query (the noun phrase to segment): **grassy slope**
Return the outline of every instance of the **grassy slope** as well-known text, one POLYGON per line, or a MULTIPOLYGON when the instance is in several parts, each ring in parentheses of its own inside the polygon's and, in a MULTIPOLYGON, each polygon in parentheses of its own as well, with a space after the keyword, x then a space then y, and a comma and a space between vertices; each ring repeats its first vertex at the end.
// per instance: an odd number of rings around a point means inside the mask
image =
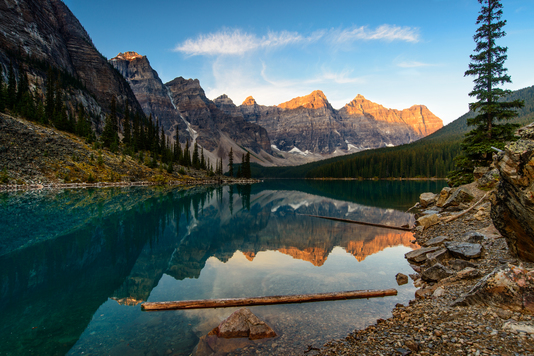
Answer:
MULTIPOLYGON (((470 129, 467 125, 467 119, 474 116, 473 112, 468 112, 436 132, 418 141, 408 144, 390 148, 382 148, 328 159, 298 166, 284 167, 265 167, 255 164, 251 164, 252 176, 258 178, 304 178, 307 172, 322 166, 372 152, 395 152, 404 151, 409 152, 415 148, 439 142, 455 142, 459 145, 464 136, 470 129)), ((525 101, 525 107, 518 111, 518 116, 513 122, 523 125, 534 121, 534 85, 520 90, 514 91, 506 100, 513 100, 520 99, 525 101)))

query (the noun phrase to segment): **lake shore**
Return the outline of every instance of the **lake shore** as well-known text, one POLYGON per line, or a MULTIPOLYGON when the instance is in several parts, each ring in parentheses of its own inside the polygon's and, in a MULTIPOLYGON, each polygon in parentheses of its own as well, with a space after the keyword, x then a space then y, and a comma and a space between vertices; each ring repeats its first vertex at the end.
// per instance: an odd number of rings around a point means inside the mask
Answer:
MULTIPOLYGON (((414 235, 416 242, 422 246, 431 245, 440 248, 444 242, 457 243, 477 240, 482 247, 482 256, 478 258, 464 259, 457 259, 437 253, 433 258, 442 258, 441 262, 452 273, 447 277, 441 276, 430 282, 428 275, 433 262, 425 260, 419 263, 411 262, 415 273, 410 276, 417 289, 413 300, 407 305, 398 304, 392 312, 392 317, 385 320, 379 319, 376 324, 350 334, 344 339, 333 340, 327 343, 319 351, 311 347, 303 353, 309 355, 466 355, 532 355, 534 351, 534 334, 527 332, 521 332, 521 327, 533 328, 534 320, 532 315, 484 305, 453 306, 454 302, 471 291, 476 284, 497 268, 509 265, 519 265, 525 268, 533 268, 533 263, 524 263, 511 256, 505 240, 495 228, 489 215, 490 205, 488 201, 452 221, 446 223, 443 219, 460 213, 440 211, 442 221, 423 230, 419 229, 414 235), (447 237, 439 243, 440 239, 429 241, 442 236, 447 237), (421 278, 424 274, 426 281, 421 278)), ((471 189, 475 194, 476 201, 487 192, 478 189, 473 185, 471 189)))
POLYGON ((192 179, 186 180, 169 181, 164 183, 160 183, 151 181, 129 182, 111 182, 81 183, 54 183, 42 184, 0 185, 0 192, 25 191, 29 190, 54 189, 80 189, 95 188, 118 187, 160 186, 178 186, 189 187, 211 185, 244 184, 252 184, 261 182, 260 180, 252 179, 192 179))

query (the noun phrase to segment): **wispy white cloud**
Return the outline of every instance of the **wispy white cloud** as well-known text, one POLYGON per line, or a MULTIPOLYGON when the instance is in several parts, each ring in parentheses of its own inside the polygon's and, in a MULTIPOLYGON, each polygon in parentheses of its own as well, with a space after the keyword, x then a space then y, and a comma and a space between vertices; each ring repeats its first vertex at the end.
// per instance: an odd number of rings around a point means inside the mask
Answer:
POLYGON ((285 31, 279 32, 269 32, 266 36, 260 37, 237 29, 235 30, 225 30, 205 35, 200 35, 195 39, 188 39, 180 45, 176 46, 174 50, 191 56, 198 55, 239 55, 262 48, 270 48, 279 47, 298 42, 303 42, 306 38, 295 32, 289 32, 285 31))
POLYGON ((419 42, 419 29, 410 27, 402 27, 385 24, 373 30, 363 27, 358 27, 342 30, 337 29, 325 30, 318 30, 308 35, 304 35, 297 32, 282 31, 278 32, 271 32, 261 37, 255 34, 244 32, 239 29, 229 30, 225 29, 214 33, 201 34, 195 39, 188 39, 175 47, 174 51, 183 53, 190 56, 203 55, 242 55, 249 52, 261 49, 270 49, 295 44, 313 43, 322 40, 330 42, 345 43, 360 40, 373 40, 419 42))
POLYGON ((398 26, 385 24, 380 26, 374 30, 372 30, 365 26, 342 30, 333 31, 331 35, 336 42, 352 42, 356 40, 377 40, 392 41, 419 42, 419 28, 398 26))

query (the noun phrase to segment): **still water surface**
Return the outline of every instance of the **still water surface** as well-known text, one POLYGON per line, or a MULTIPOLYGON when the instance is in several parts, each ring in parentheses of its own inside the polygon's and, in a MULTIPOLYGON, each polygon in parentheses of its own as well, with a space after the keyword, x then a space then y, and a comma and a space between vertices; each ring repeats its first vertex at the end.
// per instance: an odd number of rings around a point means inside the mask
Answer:
POLYGON ((235 352, 247 354, 302 354, 310 346, 319 347, 327 341, 386 318, 396 303, 405 303, 413 297, 414 288, 411 284, 396 286, 395 274, 412 272, 402 255, 413 248, 411 233, 381 228, 335 222, 301 215, 314 214, 396 226, 413 223, 413 217, 405 212, 424 191, 439 192, 445 182, 353 181, 267 181, 262 184, 188 189, 120 188, 0 194, 0 300, 3 310, 0 316, 0 355, 189 355, 202 337, 237 308, 155 312, 141 312, 141 302, 292 294, 351 290, 397 288, 398 296, 385 298, 287 305, 251 307, 252 312, 272 326, 280 337, 250 344, 235 352))

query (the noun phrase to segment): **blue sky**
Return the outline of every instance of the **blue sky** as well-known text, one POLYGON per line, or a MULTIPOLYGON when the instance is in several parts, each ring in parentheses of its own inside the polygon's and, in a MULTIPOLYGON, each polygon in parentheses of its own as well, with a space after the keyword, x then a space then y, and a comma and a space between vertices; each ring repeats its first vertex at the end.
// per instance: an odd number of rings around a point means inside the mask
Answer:
MULTIPOLYGON (((126 51, 135 51, 147 57, 164 82, 180 77, 198 78, 210 100, 225 93, 238 105, 251 94, 260 105, 275 105, 318 89, 323 91, 333 106, 338 109, 350 101, 358 94, 389 108, 402 109, 417 104, 424 104, 447 124, 466 112, 471 99, 468 94, 472 88, 472 77, 463 77, 475 45, 472 38, 477 27, 475 23, 480 7, 477 0, 468 0, 280 1, 216 1, 64 0, 88 32, 101 53, 109 58, 126 51)), ((509 47, 506 65, 513 82, 505 87, 514 90, 534 85, 534 0, 503 0, 506 36, 498 44, 509 47)))

